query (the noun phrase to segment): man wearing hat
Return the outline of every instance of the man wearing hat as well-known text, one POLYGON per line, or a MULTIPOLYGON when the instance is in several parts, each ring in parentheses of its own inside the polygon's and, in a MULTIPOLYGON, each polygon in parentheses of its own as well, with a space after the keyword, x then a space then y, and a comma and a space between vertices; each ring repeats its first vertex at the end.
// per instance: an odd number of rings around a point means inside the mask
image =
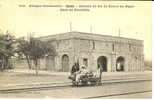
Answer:
POLYGON ((84 77, 87 72, 88 74, 88 71, 85 65, 82 65, 80 68, 79 72, 76 76, 76 82, 79 82, 80 79, 83 75, 84 77))

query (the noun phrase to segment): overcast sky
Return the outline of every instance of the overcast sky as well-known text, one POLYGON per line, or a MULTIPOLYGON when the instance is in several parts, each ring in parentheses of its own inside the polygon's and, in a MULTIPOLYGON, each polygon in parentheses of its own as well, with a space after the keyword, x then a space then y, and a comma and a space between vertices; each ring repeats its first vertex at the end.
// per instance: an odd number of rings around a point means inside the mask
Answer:
POLYGON ((90 32, 90 27, 92 27, 92 32, 94 33, 106 35, 118 36, 119 32, 119 28, 122 37, 132 38, 144 40, 144 47, 145 59, 152 59, 152 8, 151 1, 147 2, 139 2, 141 1, 133 2, 98 2, 87 1, 85 2, 70 2, 72 1, 66 2, 51 2, 50 0, 46 0, 46 2, 43 0, 31 0, 17 0, 13 1, 9 0, 1 0, 0 3, 0 30, 4 33, 7 29, 17 37, 26 36, 28 32, 29 33, 34 33, 36 37, 37 36, 43 36, 62 33, 70 31, 70 27, 69 23, 72 22, 72 30, 75 31, 86 32, 90 32), (135 7, 129 8, 91 8, 90 11, 78 11, 74 12, 66 11, 60 11, 60 8, 46 7, 28 7, 29 4, 42 5, 60 5, 73 4, 77 6, 81 4, 88 5, 95 5, 93 4, 100 5, 131 5, 135 7), (27 6, 26 7, 19 7, 20 4, 24 4, 27 6))

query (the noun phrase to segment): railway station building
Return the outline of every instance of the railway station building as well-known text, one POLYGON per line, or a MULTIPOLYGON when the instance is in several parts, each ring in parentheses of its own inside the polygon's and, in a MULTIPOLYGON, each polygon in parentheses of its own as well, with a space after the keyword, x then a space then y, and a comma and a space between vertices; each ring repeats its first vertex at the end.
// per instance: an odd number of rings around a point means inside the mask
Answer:
POLYGON ((47 41, 51 43, 54 47, 57 53, 56 57, 50 56, 49 56, 41 60, 41 64, 47 69, 45 70, 64 72, 69 72, 75 62, 79 62, 79 65, 85 64, 90 70, 94 71, 97 69, 98 65, 102 65, 100 66, 103 67, 104 72, 122 72, 120 71, 129 72, 140 71, 144 71, 144 67, 143 40, 130 39, 128 38, 111 36, 89 33, 73 31, 71 32, 63 33, 59 34, 41 37, 39 39, 43 41, 47 41))

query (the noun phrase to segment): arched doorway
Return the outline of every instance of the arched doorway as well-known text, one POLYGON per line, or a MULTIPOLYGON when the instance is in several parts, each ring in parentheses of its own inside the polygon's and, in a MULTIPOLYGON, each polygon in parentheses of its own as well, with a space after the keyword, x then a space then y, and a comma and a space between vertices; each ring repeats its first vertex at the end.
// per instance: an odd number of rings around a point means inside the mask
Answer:
POLYGON ((121 57, 121 56, 117 58, 116 63, 116 71, 124 71, 124 67, 125 61, 124 57, 121 57))
POLYGON ((64 54, 62 57, 62 71, 64 72, 68 72, 69 70, 69 58, 67 54, 64 54))
POLYGON ((102 67, 104 72, 107 72, 107 57, 103 56, 100 56, 97 60, 97 65, 102 67))

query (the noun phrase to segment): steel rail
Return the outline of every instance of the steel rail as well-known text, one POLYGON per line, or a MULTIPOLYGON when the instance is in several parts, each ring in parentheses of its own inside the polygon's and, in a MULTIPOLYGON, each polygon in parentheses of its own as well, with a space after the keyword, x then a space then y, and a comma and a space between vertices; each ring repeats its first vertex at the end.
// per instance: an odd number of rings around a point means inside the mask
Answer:
POLYGON ((62 85, 58 86, 60 85, 54 86, 49 86, 35 87, 23 88, 9 89, 0 90, 0 93, 17 93, 21 92, 36 91, 46 90, 61 89, 69 88, 73 88, 77 87, 75 88, 86 87, 90 87, 94 86, 92 87, 99 86, 108 85, 115 84, 124 83, 135 82, 150 81, 152 80, 134 80, 136 81, 133 80, 129 81, 131 80, 127 81, 126 80, 124 81, 110 82, 106 82, 96 85, 81 86, 77 86, 69 85, 72 83, 70 81, 70 84, 67 82, 67 85, 62 85))
POLYGON ((97 96, 82 98, 85 99, 93 99, 107 97, 111 97, 115 96, 126 95, 137 94, 141 93, 152 92, 152 90, 148 90, 144 91, 132 92, 121 93, 115 94, 105 95, 97 96))

